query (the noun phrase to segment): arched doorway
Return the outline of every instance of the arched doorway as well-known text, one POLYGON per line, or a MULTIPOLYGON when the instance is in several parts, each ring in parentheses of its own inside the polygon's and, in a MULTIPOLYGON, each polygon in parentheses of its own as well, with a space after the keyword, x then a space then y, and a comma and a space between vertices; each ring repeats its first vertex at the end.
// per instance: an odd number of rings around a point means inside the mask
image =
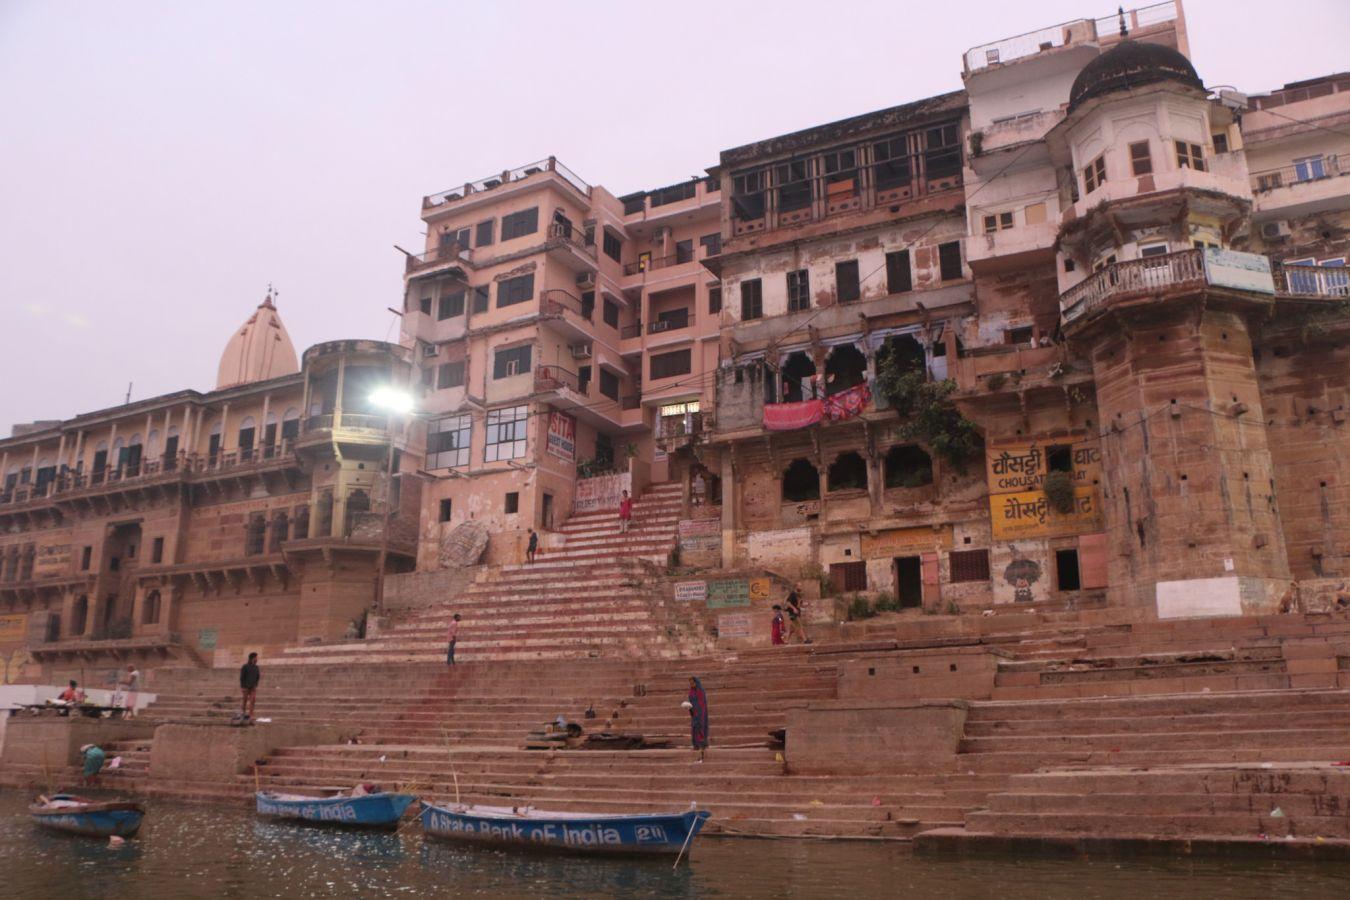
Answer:
POLYGON ((828 397, 865 383, 867 374, 867 358, 855 345, 843 344, 833 348, 826 359, 825 368, 825 392, 828 397))

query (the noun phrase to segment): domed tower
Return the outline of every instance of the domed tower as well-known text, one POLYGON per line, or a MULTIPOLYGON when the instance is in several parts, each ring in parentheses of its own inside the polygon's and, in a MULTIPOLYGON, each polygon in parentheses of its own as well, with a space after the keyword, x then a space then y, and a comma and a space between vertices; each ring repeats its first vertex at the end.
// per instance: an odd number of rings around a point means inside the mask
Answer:
POLYGON ((295 349, 274 305, 270 288, 267 296, 238 331, 233 334, 220 358, 216 390, 297 373, 299 368, 295 349))
POLYGON ((1060 171, 1066 197, 1057 241, 1062 333, 1093 365, 1103 456, 1103 504, 1108 520, 1110 599, 1167 617, 1268 612, 1288 583, 1289 572, 1248 322, 1269 313, 1275 300, 1266 259, 1227 250, 1231 237, 1247 229, 1252 203, 1250 183, 1229 109, 1209 100, 1200 78, 1185 55, 1167 46, 1124 39, 1084 66, 1072 86, 1065 117, 1048 135, 1050 153, 1060 171))

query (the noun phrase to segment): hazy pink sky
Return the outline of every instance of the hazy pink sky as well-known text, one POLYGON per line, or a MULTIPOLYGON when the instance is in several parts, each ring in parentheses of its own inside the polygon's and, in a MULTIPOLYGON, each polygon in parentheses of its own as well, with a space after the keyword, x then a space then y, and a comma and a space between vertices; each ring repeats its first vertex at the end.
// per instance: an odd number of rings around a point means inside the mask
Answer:
MULTIPOLYGON (((670 4, 531 2, 205 2, 76 3, 53 0, 0 0, 0 380, 0 436, 15 422, 69 416, 121 403, 130 381, 135 399, 185 388, 211 389, 223 344, 275 282, 281 314, 298 348, 338 337, 397 338, 389 307, 400 304, 402 257, 392 247, 420 244, 420 196, 553 154, 583 178, 620 193, 672 183, 701 172, 726 147, 959 88, 962 53, 972 46, 1071 19, 1109 15, 1114 6, 1101 0, 804 3, 683 2, 670 4)), ((1350 67, 1350 1, 1185 0, 1194 63, 1205 82, 1256 92, 1350 67)))

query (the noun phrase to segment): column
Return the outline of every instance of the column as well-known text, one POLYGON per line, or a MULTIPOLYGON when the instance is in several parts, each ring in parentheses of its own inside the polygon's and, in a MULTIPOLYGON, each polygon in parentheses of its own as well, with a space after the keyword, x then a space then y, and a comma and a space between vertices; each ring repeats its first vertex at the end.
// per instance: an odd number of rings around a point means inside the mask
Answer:
POLYGON ((345 376, 345 356, 340 356, 338 366, 338 374, 336 384, 336 391, 334 402, 333 428, 339 427, 341 418, 345 376))
POLYGON ((722 500, 722 566, 730 566, 734 564, 736 535, 738 527, 741 487, 737 480, 733 456, 735 451, 729 445, 721 460, 722 500))
MULTIPOLYGON (((267 430, 267 421, 270 405, 270 392, 264 394, 264 400, 261 417, 255 437, 255 458, 263 458, 270 453, 265 445, 267 430)), ((279 425, 278 427, 278 438, 279 436, 279 425)))

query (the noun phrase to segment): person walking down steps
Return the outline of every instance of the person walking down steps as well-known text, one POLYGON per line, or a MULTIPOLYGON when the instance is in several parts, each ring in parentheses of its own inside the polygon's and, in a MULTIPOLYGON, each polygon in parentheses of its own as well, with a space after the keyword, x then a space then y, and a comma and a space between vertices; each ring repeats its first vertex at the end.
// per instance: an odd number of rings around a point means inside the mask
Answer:
POLYGON ((455 666, 455 651, 460 620, 460 614, 454 613, 448 627, 447 636, 448 641, 447 658, 447 665, 455 666))
POLYGON ((619 533, 628 533, 632 512, 632 507, 633 503, 628 491, 623 491, 619 506, 619 533))

